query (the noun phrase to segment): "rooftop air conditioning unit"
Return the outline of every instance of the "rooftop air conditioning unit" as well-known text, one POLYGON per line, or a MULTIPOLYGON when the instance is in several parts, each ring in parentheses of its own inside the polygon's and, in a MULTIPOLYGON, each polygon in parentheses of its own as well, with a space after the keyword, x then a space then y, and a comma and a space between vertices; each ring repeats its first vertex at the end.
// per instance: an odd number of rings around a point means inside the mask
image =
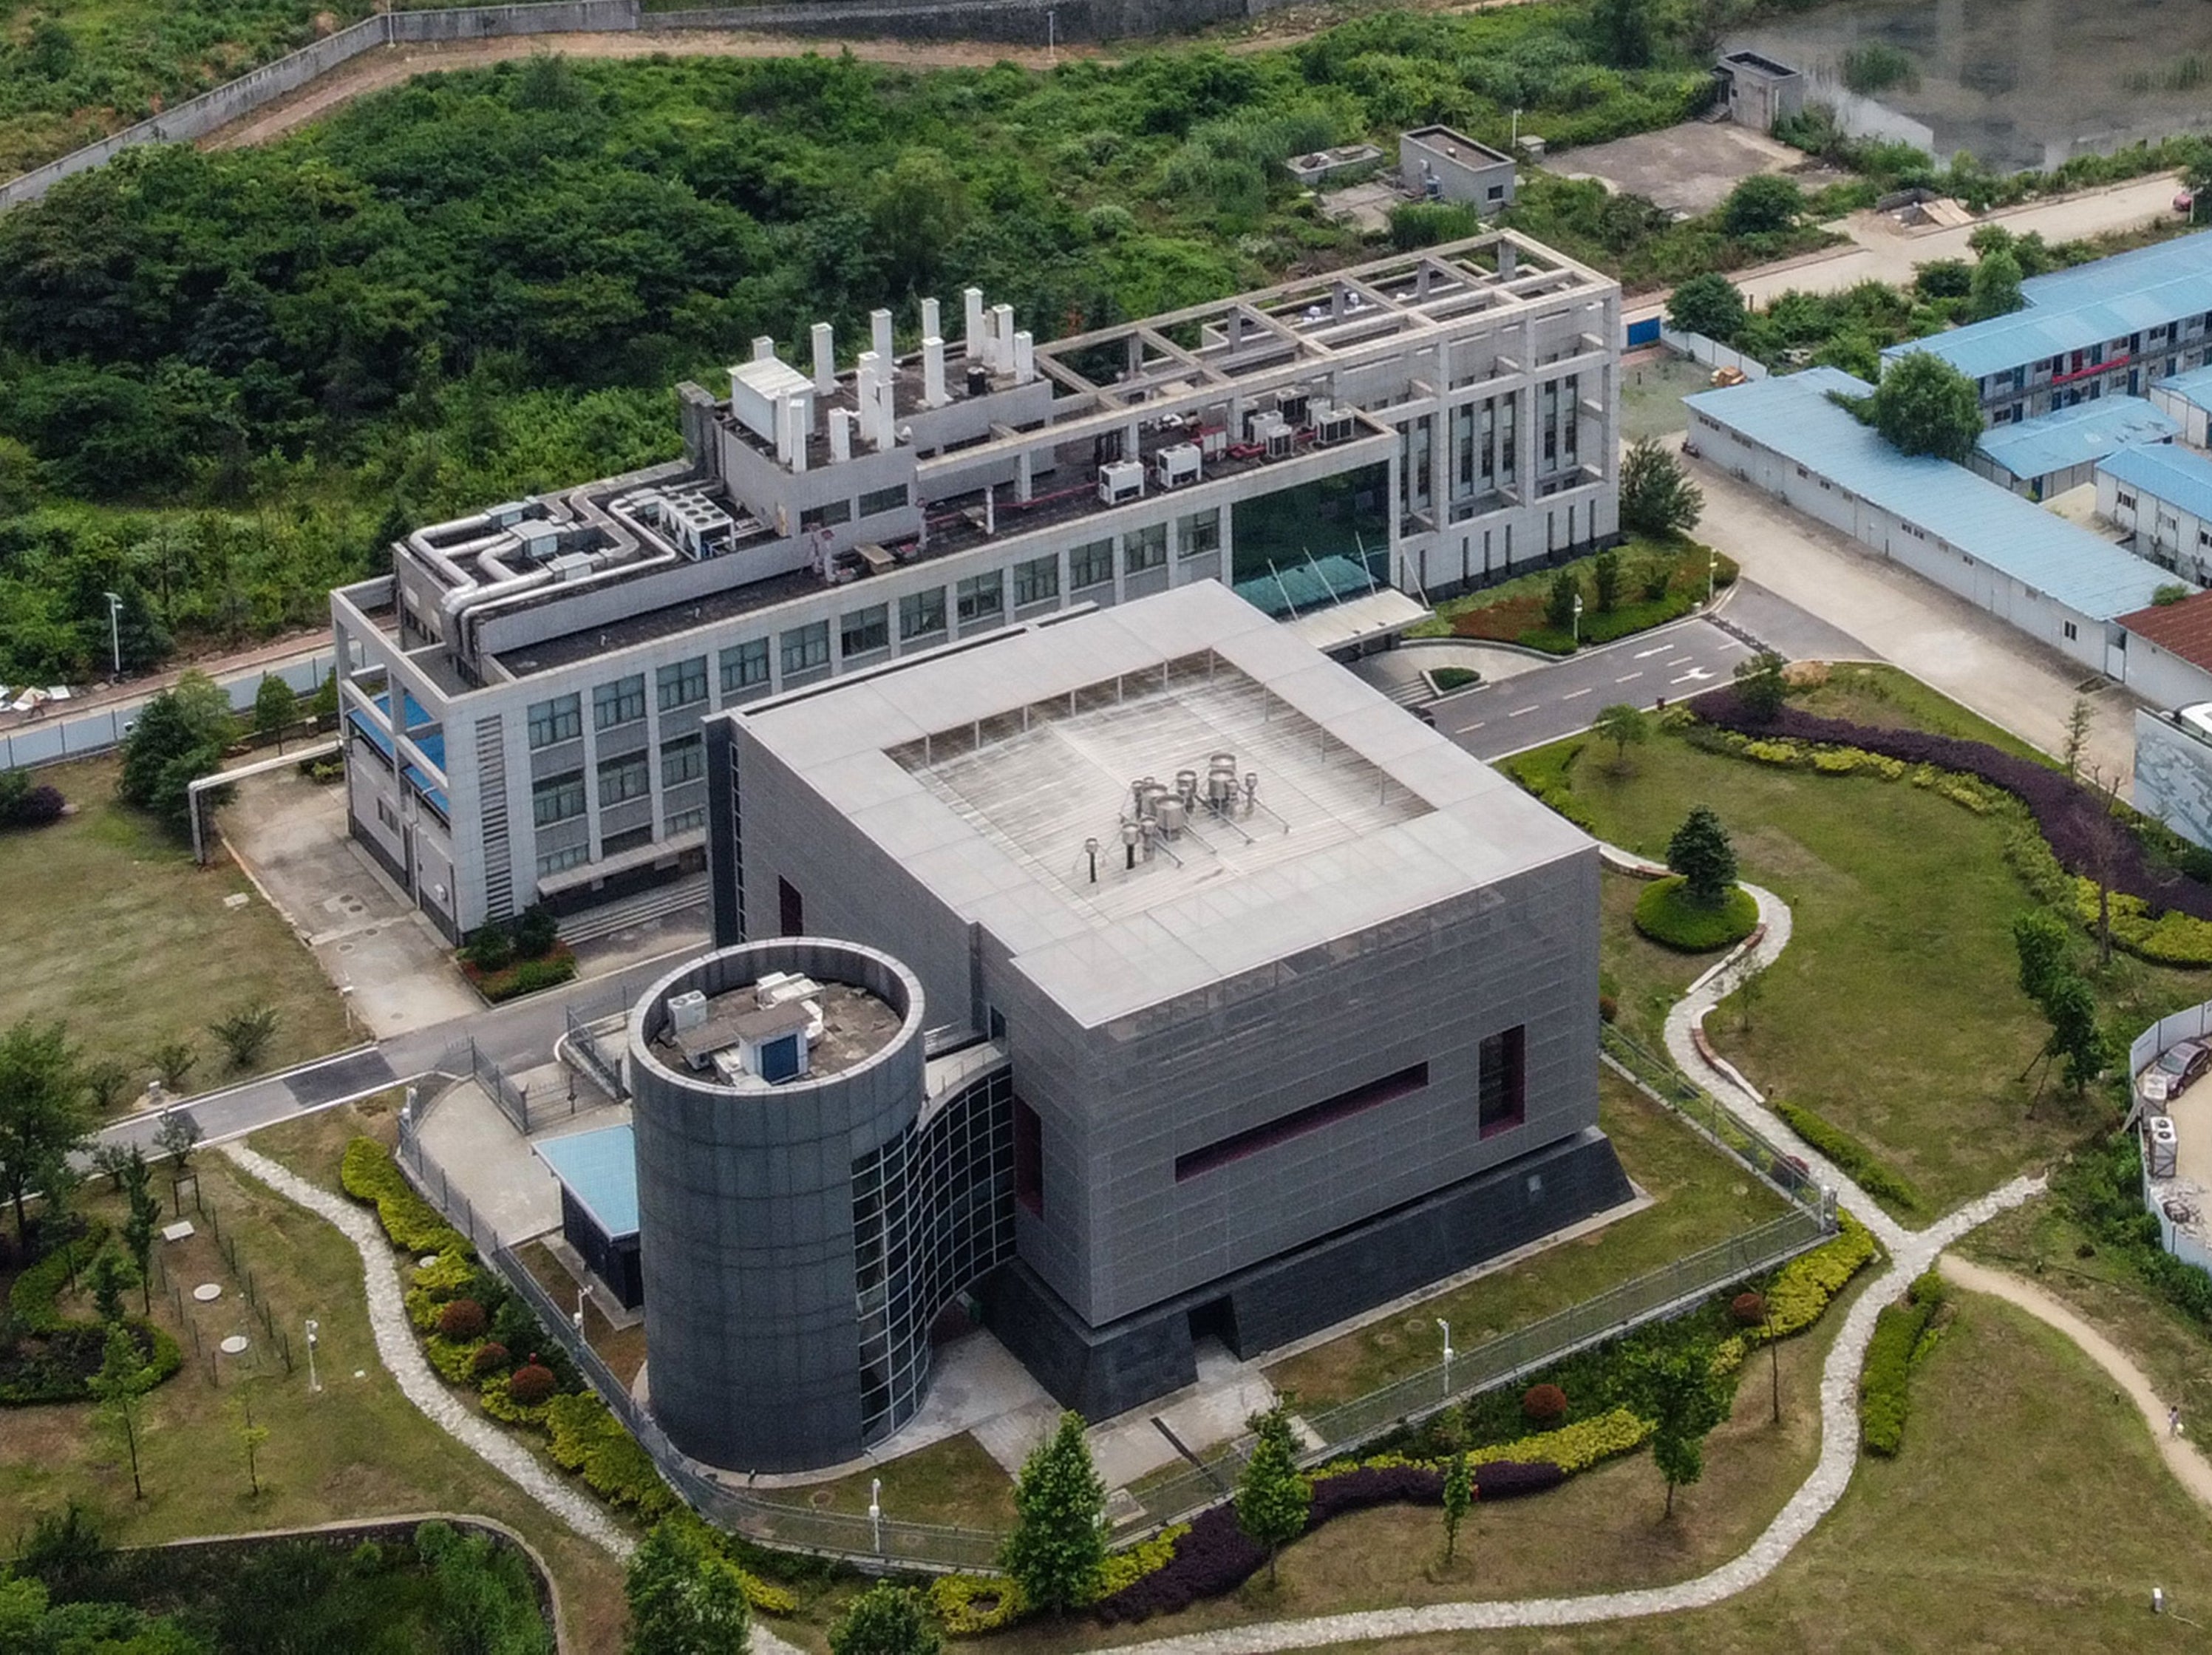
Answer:
POLYGON ((2154 1178, 2170 1178, 2177 1175, 2178 1165, 2178 1134, 2172 1118, 2163 1114, 2147 1117, 2148 1132, 2148 1171, 2154 1178))
POLYGON ((1279 411, 1286 423, 1294 427, 1301 426, 1307 423, 1310 394, 1304 387, 1292 387, 1284 391, 1279 396, 1279 411))
POLYGON ((1196 444, 1182 443, 1163 447, 1156 453, 1154 459, 1157 481, 1163 490, 1201 481, 1201 450, 1196 444))
POLYGON ((1354 423, 1351 411, 1326 401, 1316 400, 1311 410, 1312 426, 1316 443, 1325 446, 1348 441, 1353 435, 1354 423))
POLYGON ((1144 493, 1145 474, 1142 464, 1133 459, 1108 463, 1100 468, 1098 481, 1098 496, 1103 504, 1112 506, 1142 498, 1144 493))
POLYGON ((1266 456, 1270 460, 1289 458, 1294 450, 1294 434, 1288 426, 1279 423, 1267 429, 1264 436, 1266 456))
POLYGON ((707 1018, 707 996, 702 991, 695 989, 672 996, 666 1003, 672 1031, 687 1031, 701 1025, 707 1018))

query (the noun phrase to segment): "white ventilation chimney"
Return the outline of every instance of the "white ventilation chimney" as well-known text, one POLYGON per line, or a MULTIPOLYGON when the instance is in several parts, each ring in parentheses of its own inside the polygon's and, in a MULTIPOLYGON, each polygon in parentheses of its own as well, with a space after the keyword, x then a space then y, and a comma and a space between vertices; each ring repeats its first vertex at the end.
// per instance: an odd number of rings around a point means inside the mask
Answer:
POLYGON ((842 409, 830 411, 829 433, 830 460, 834 464, 842 464, 852 458, 852 427, 857 421, 857 416, 842 409))
POLYGON ((943 340, 933 334, 924 338, 922 344, 924 371, 924 403, 926 407, 935 408, 946 405, 945 348, 943 340))
POLYGON ((786 433, 782 445, 788 449, 788 464, 794 473, 802 473, 807 469, 807 447, 809 435, 811 399, 795 395, 786 399, 781 406, 782 423, 786 433))
POLYGON ((1032 335, 1027 330, 1013 334, 1013 373, 1017 383, 1027 383, 1034 380, 1036 374, 1034 362, 1032 335))
POLYGON ((775 356, 774 339, 769 336, 758 336, 752 340, 752 356, 755 361, 772 360, 775 356))
POLYGON ((986 344, 984 296, 981 289, 970 287, 963 290, 964 313, 963 357, 968 363, 985 362, 987 356, 986 344))
POLYGON ((878 308, 871 312, 872 350, 881 358, 887 372, 895 358, 892 313, 889 309, 878 308))
POLYGON ((883 358, 872 350, 863 354, 859 360, 859 414, 861 435, 876 449, 888 446, 883 429, 883 358))
POLYGON ((781 399, 770 403, 769 410, 769 433, 774 441, 778 463, 788 465, 791 462, 791 428, 789 417, 790 410, 787 399, 781 399))
POLYGON ((875 446, 880 450, 893 447, 896 439, 896 380, 886 372, 878 380, 877 430, 875 446))
POLYGON ((990 338, 990 363, 994 374, 1006 374, 1012 370, 1013 308, 1009 303, 993 307, 990 338))
POLYGON ((835 388, 836 362, 833 327, 829 323, 816 323, 811 329, 813 369, 813 383, 817 392, 825 397, 832 393, 835 388))
POLYGON ((934 296, 921 300, 921 332, 924 338, 942 338, 940 303, 934 296))

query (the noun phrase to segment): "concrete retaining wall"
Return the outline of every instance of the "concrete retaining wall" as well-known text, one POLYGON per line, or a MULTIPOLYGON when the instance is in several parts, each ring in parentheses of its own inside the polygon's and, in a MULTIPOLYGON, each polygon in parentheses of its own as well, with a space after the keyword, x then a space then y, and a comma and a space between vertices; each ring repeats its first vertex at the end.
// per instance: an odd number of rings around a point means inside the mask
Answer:
POLYGON ((0 210, 42 198, 60 179, 104 164, 126 148, 142 143, 195 141, 302 88, 361 54, 383 46, 523 35, 713 29, 833 37, 880 36, 918 40, 970 40, 1031 45, 1170 33, 1272 10, 1289 0, 822 0, 816 4, 747 6, 646 13, 638 0, 547 0, 547 3, 388 12, 373 16, 133 126, 0 184, 0 210))

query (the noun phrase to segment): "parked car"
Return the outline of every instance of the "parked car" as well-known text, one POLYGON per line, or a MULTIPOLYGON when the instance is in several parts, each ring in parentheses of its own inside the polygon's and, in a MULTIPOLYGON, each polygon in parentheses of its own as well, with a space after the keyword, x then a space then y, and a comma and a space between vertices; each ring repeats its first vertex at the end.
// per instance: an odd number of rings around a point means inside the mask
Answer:
POLYGON ((2178 1097, 2212 1065, 2212 1046, 2197 1040, 2184 1040, 2166 1050, 2140 1076, 2139 1089, 2147 1101, 2160 1102, 2178 1097))

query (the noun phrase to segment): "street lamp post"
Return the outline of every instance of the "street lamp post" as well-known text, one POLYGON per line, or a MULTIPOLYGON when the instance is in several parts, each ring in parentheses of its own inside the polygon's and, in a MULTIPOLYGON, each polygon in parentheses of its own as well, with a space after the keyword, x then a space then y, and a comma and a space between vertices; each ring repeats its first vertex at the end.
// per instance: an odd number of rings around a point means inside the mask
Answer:
POLYGON ((872 1548, 879 1555, 883 1550, 881 1532, 880 1478, 872 1479, 868 1513, 872 1526, 872 1548))
POLYGON ((1579 643, 1579 621, 1584 607, 1582 597, 1578 591, 1574 597, 1572 605, 1572 634, 1573 641, 1577 647, 1579 643))
POLYGON ((310 1393, 319 1393, 321 1389, 316 1368, 316 1351, 319 1340, 319 1324, 316 1319, 307 1318, 305 1323, 305 1335, 310 1374, 310 1393))
POLYGON ((1455 1354, 1452 1345, 1449 1324, 1445 1319, 1438 1317, 1436 1322, 1443 1335, 1443 1396, 1447 1402, 1451 1393, 1450 1368, 1455 1354))
POLYGON ((1714 601, 1717 579, 1717 551, 1709 552, 1707 601, 1709 608, 1714 601))
POLYGON ((119 595, 111 592, 104 593, 110 610, 112 655, 114 678, 119 680, 122 675, 119 644, 119 612, 124 602, 119 595))

